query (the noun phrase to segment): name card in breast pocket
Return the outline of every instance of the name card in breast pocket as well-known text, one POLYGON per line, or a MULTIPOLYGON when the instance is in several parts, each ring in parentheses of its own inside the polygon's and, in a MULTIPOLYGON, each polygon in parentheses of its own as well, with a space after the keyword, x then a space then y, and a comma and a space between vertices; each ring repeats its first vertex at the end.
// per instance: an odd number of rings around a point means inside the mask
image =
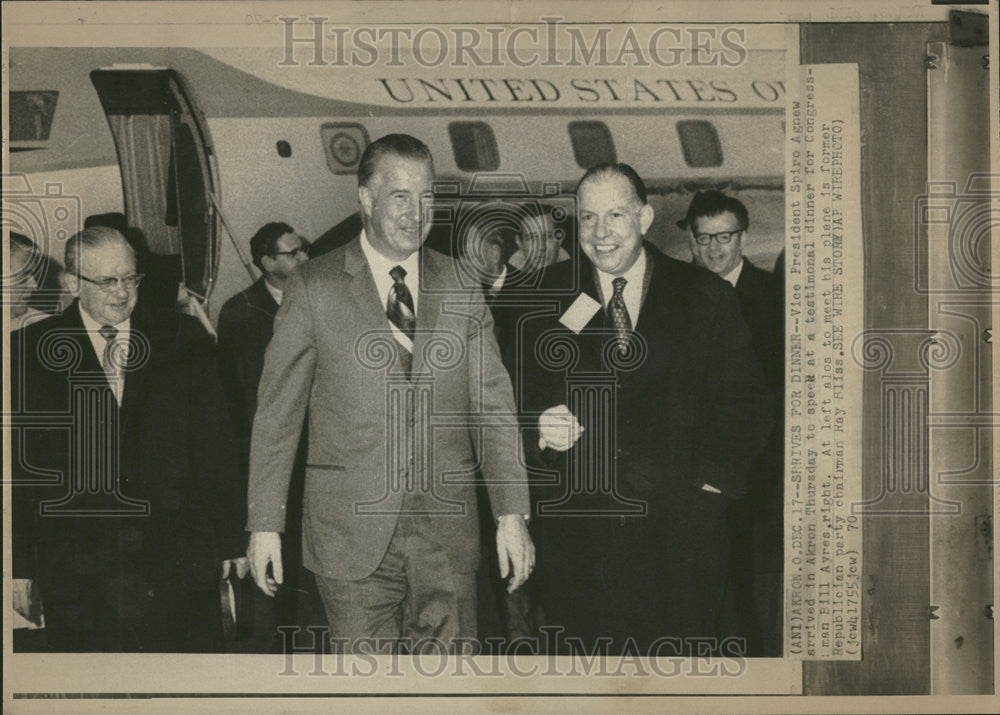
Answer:
POLYGON ((601 304, 586 293, 581 293, 567 310, 560 317, 558 321, 574 333, 579 334, 582 329, 587 325, 596 313, 602 308, 601 304))

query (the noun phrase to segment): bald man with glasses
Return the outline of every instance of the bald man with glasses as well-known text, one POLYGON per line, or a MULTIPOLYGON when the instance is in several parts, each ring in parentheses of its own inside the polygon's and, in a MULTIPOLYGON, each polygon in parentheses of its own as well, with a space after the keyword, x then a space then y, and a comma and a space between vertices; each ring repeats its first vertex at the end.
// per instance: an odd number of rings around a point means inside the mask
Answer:
POLYGON ((13 473, 13 577, 34 582, 28 592, 41 596, 26 608, 33 617, 44 615, 48 649, 58 652, 215 652, 223 646, 219 575, 245 571, 243 522, 245 511, 238 486, 235 455, 211 341, 195 318, 138 304, 138 288, 143 276, 136 271, 136 255, 122 234, 113 228, 94 226, 75 235, 66 243, 64 285, 76 298, 65 311, 15 332, 10 340, 13 473))

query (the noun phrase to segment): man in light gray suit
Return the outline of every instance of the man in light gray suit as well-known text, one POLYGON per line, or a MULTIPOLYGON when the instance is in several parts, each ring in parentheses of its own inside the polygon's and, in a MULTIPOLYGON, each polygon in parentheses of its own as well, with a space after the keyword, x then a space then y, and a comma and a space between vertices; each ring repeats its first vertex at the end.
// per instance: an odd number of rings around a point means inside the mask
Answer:
POLYGON ((364 230, 352 242, 303 265, 290 276, 265 360, 251 442, 247 529, 252 532, 248 552, 254 577, 261 589, 273 596, 282 580, 280 541, 289 479, 304 418, 310 416, 303 519, 303 563, 314 573, 328 615, 334 651, 355 652, 361 639, 375 639, 379 651, 421 650, 431 642, 452 651, 476 634, 475 574, 479 557, 475 472, 482 471, 497 526, 497 553, 511 592, 524 582, 534 565, 534 549, 526 528, 529 500, 510 380, 500 360, 489 311, 479 290, 461 288, 451 259, 421 247, 430 230, 428 206, 434 167, 428 147, 409 135, 392 134, 371 143, 360 160, 358 178, 364 230))

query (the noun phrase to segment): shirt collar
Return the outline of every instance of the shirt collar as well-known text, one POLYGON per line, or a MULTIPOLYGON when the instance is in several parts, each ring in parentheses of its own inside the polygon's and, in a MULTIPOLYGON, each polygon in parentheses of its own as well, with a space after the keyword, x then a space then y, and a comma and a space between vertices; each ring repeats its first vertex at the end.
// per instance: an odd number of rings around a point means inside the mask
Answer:
POLYGON ((385 302, 394 281, 390 274, 391 269, 396 266, 400 266, 406 271, 405 282, 409 289, 415 313, 419 308, 419 257, 420 251, 415 251, 403 261, 394 261, 384 256, 375 249, 363 228, 360 235, 361 247, 370 268, 377 292, 381 301, 385 302))
POLYGON ((741 274, 745 260, 741 258, 741 260, 737 266, 728 273, 722 277, 735 287, 741 274))
POLYGON ((282 301, 283 295, 283 291, 280 289, 274 286, 265 278, 264 281, 265 286, 270 295, 272 296, 276 303, 276 304, 280 306, 282 301))
MULTIPOLYGON (((627 281, 626 286, 638 288, 641 291, 644 279, 647 259, 644 247, 633 265, 622 275, 627 281)), ((613 281, 617 276, 601 271, 597 268, 596 272, 600 283, 600 287, 603 301, 606 305, 613 295, 613 281)))
POLYGON ((366 231, 362 229, 360 237, 362 249, 374 275, 388 274, 393 267, 400 265, 407 273, 407 279, 417 280, 419 262, 419 250, 414 252, 408 257, 402 261, 392 260, 378 252, 367 237, 366 231))
MULTIPOLYGON (((79 312, 85 329, 90 333, 98 333, 103 324, 99 323, 83 308, 82 303, 78 303, 79 312)), ((130 316, 123 321, 112 326, 117 329, 119 335, 128 332, 130 327, 130 316)))
POLYGON ((506 279, 508 271, 507 266, 505 265, 501 268, 501 273, 491 283, 488 291, 491 296, 499 292, 502 288, 506 279))

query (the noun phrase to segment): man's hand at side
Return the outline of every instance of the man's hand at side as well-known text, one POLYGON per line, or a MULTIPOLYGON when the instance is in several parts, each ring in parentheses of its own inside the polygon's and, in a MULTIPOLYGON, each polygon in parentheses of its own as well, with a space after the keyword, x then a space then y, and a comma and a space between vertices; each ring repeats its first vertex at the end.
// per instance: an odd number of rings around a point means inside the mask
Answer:
POLYGON ((233 559, 228 559, 223 561, 221 567, 221 578, 224 580, 228 578, 231 570, 235 570, 238 579, 243 579, 248 572, 249 564, 247 556, 233 559))
POLYGON ((584 428, 565 404, 546 409, 539 417, 539 428, 540 442, 539 447, 543 449, 547 448, 562 452, 569 450, 579 439, 584 428))
POLYGON ((500 577, 505 578, 511 573, 511 578, 507 588, 508 593, 511 593, 523 584, 528 578, 535 565, 535 550, 523 516, 519 514, 508 514, 500 517, 497 526, 497 550, 499 559, 500 577))
POLYGON ((250 537, 247 554, 253 579, 261 590, 268 596, 273 596, 277 593, 278 587, 283 581, 283 573, 281 553, 281 538, 279 532, 253 532, 250 537), (268 562, 272 564, 273 578, 267 575, 268 562))

